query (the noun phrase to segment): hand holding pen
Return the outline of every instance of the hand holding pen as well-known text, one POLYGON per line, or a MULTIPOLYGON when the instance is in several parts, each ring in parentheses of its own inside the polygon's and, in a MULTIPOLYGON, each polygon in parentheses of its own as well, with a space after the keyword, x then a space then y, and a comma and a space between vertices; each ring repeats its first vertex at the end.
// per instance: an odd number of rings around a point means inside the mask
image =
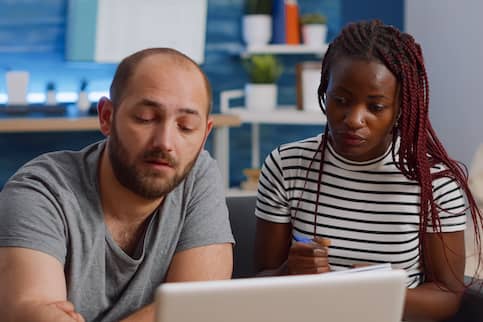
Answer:
POLYGON ((312 274, 329 272, 330 268, 328 258, 328 247, 330 244, 330 240, 325 238, 319 237, 312 239, 300 236, 294 235, 295 242, 293 242, 289 250, 287 265, 288 267, 288 273, 292 275, 299 274, 312 274))

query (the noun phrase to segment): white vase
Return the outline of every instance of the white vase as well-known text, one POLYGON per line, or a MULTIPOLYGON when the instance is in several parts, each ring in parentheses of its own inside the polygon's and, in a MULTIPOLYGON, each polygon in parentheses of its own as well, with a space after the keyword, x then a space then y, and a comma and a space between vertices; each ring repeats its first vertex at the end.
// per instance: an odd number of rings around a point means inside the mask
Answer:
POLYGON ((46 105, 52 105, 52 106, 57 104, 56 97, 56 92, 53 90, 48 90, 46 93, 46 105))
POLYGON ((313 47, 320 47, 326 43, 327 29, 327 25, 317 24, 307 24, 302 26, 302 32, 303 40, 304 44, 313 47))
POLYGON ((78 110, 83 113, 86 113, 90 109, 91 103, 88 97, 88 93, 85 91, 80 91, 79 94, 77 104, 78 110))
POLYGON ((256 14, 252 15, 244 15, 242 22, 242 34, 244 42, 249 46, 262 46, 267 44, 270 42, 272 35, 272 17, 269 15, 256 14))
POLYGON ((7 71, 6 74, 6 78, 7 98, 8 104, 17 105, 27 105, 27 94, 29 82, 29 72, 25 71, 7 71))
POLYGON ((267 111, 272 111, 276 109, 277 103, 277 88, 276 84, 257 84, 249 83, 245 85, 245 105, 248 110, 260 112, 267 111))

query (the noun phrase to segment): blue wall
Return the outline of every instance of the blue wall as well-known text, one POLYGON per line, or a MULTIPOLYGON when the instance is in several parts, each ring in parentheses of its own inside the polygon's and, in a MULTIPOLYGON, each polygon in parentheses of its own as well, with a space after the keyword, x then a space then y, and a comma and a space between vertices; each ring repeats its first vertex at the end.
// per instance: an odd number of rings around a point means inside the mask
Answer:
POLYGON ((341 0, 341 22, 343 26, 349 22, 353 21, 375 19, 381 19, 384 23, 393 25, 402 30, 404 29, 404 0, 359 0, 341 0))
MULTIPOLYGON (((99 64, 91 62, 70 62, 64 60, 67 7, 67 0, 0 0, 0 74, 12 69, 25 69, 31 73, 30 92, 44 92, 47 81, 55 81, 58 91, 77 92, 81 79, 86 78, 89 82, 89 91, 107 91, 115 68, 114 64, 99 64)), ((240 58, 237 54, 243 47, 241 36, 241 21, 243 0, 208 0, 208 11, 204 69, 213 85, 215 112, 219 110, 219 92, 228 89, 242 89, 247 80, 246 75, 240 64, 240 58)), ((77 149, 102 137, 98 132, 67 132, 62 133, 8 134, 0 133, 0 187, 19 166, 40 153, 61 149, 77 149)), ((329 39, 333 38, 348 19, 360 19, 359 15, 370 10, 363 10, 357 5, 359 1, 335 0, 299 0, 301 13, 317 11, 327 14, 329 23, 329 39)), ((242 169, 250 166, 250 124, 230 130, 231 185, 237 186, 244 179, 242 169)), ((314 135, 321 131, 320 127, 310 126, 261 126, 261 155, 264 156, 279 144, 314 135)), ((285 105, 295 104, 295 64, 301 61, 318 59, 311 55, 280 56, 284 66, 284 73, 279 82, 279 103, 285 105)), ((379 17, 393 17, 394 7, 386 5, 378 8, 379 17)), ((5 93, 5 84, 4 77, 0 77, 0 94, 5 93)), ((212 145, 211 138, 206 146, 211 151, 212 145)), ((400 21, 402 21, 402 10, 400 13, 400 21)), ((378 1, 360 1, 366 3, 378 1)))

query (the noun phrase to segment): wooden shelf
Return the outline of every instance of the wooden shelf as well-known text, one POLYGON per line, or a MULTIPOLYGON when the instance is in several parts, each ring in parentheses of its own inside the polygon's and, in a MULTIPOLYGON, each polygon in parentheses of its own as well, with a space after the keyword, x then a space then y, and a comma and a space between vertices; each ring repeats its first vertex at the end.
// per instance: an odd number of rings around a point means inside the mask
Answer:
MULTIPOLYGON (((0 132, 9 132, 13 133, 26 132, 41 132, 76 131, 94 131, 99 130, 98 120, 97 116, 92 116, 88 117, 47 117, 31 118, 27 117, 5 118, 0 118, 0 132)), ((240 125, 241 121, 239 117, 235 115, 225 114, 213 114, 214 127, 227 126, 227 127, 240 125)))
POLYGON ((328 45, 324 44, 319 47, 310 46, 306 45, 283 45, 273 44, 275 45, 255 46, 250 46, 245 49, 241 54, 242 57, 244 57, 255 54, 312 54, 316 55, 321 56, 327 51, 328 45))
POLYGON ((255 111, 244 108, 229 108, 229 113, 238 116, 242 123, 269 124, 281 124, 304 125, 325 125, 326 121, 326 118, 322 111, 308 111, 298 110, 293 106, 280 106, 272 111, 255 111))

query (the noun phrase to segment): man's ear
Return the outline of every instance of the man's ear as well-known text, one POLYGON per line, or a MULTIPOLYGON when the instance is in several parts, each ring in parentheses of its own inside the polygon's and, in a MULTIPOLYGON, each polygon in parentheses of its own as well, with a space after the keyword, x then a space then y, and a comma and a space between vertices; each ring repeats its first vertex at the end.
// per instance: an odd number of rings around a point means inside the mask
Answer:
POLYGON ((211 132, 211 131, 213 127, 213 118, 210 116, 208 116, 207 124, 204 139, 203 138, 202 148, 204 149, 205 144, 208 137, 211 132))
POLYGON ((97 108, 98 112, 98 116, 100 128, 100 130, 105 136, 109 136, 111 132, 111 128, 112 124, 114 111, 113 109, 114 107, 112 101, 110 100, 106 97, 101 97, 98 102, 97 108))

